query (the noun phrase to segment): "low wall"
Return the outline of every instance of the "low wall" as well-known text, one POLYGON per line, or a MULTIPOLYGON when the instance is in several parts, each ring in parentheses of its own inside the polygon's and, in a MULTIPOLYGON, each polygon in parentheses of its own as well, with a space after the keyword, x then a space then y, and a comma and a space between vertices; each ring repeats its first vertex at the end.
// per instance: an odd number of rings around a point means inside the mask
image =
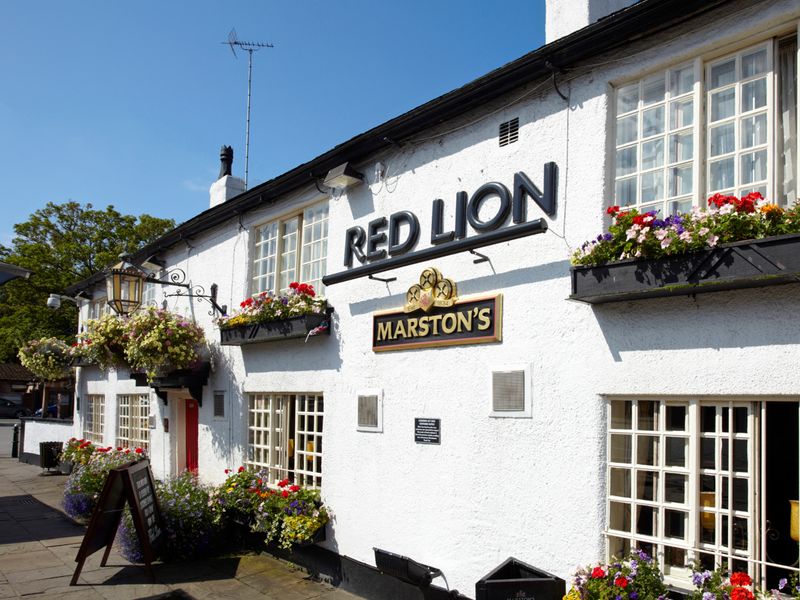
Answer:
POLYGON ((74 422, 70 419, 56 419, 22 418, 23 426, 21 441, 20 461, 32 464, 39 464, 39 442, 65 442, 74 436, 74 422))

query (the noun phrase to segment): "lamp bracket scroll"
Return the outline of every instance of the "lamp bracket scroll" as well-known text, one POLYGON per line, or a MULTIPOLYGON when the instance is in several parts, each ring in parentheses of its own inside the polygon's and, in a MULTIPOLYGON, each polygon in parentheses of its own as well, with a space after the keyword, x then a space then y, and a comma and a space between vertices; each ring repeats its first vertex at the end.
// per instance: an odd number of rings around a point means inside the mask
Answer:
POLYGON ((217 304, 217 296, 218 288, 217 284, 212 284, 210 288, 210 293, 206 295, 204 286, 198 285, 185 285, 188 291, 184 292, 179 290, 172 294, 165 294, 166 297, 184 297, 197 299, 198 302, 206 301, 212 306, 212 310, 207 313, 211 316, 215 316, 218 311, 222 316, 226 316, 227 312, 227 306, 217 304))

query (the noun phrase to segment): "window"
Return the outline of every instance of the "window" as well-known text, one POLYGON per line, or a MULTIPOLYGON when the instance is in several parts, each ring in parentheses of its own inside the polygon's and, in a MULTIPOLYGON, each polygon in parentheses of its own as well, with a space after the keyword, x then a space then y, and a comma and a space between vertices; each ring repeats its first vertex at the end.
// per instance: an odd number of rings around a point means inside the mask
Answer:
MULTIPOLYGON (((142 293, 142 306, 154 306, 158 307, 157 297, 157 293, 156 291, 159 286, 160 285, 149 282, 145 282, 142 293)), ((155 275, 157 278, 160 274, 160 273, 155 275)))
POLYGON ((789 539, 789 499, 796 499, 798 487, 796 445, 794 458, 784 458, 791 449, 780 450, 779 468, 762 470, 762 460, 773 452, 759 440, 797 432, 798 403, 722 401, 682 401, 635 399, 608 402, 607 532, 608 556, 621 556, 638 547, 657 558, 668 583, 682 587, 690 587, 690 565, 696 561, 708 568, 725 563, 771 585, 796 567, 797 544, 789 539), (789 558, 783 559, 777 540, 782 537, 784 546, 788 540, 789 558), (770 504, 762 504, 762 498, 770 498, 770 504))
POLYGON ((249 395, 248 448, 248 466, 268 471, 269 482, 273 484, 287 478, 294 483, 310 487, 320 487, 322 475, 322 441, 324 404, 322 395, 310 394, 290 394, 258 393, 249 395))
POLYGON ((774 42, 770 41, 704 64, 699 60, 678 65, 617 89, 615 95, 615 120, 614 203, 643 210, 658 210, 662 215, 687 211, 693 206, 704 207, 706 198, 716 192, 740 196, 757 190, 766 198, 785 204, 794 202, 797 192, 797 40, 793 37, 774 42))
POLYGON ((149 413, 150 403, 148 394, 127 394, 117 396, 118 404, 118 415, 117 446, 128 448, 142 447, 146 452, 149 448, 149 413))
POLYGON ((91 301, 89 305, 88 319, 98 319, 102 316, 110 313, 111 310, 107 303, 105 295, 101 297, 91 301))
POLYGON ((215 391, 213 397, 214 406, 213 413, 215 418, 223 419, 225 416, 225 396, 224 392, 220 391, 215 391))
POLYGON ((306 208, 302 213, 261 225, 255 229, 255 242, 252 293, 267 291, 278 292, 286 290, 293 281, 299 281, 311 284, 318 293, 322 293, 322 278, 324 274, 327 256, 328 216, 328 203, 325 201, 306 208))
POLYGON ((86 397, 85 404, 84 425, 83 438, 96 444, 102 444, 104 440, 103 438, 104 428, 104 409, 105 399, 104 395, 91 394, 86 397))

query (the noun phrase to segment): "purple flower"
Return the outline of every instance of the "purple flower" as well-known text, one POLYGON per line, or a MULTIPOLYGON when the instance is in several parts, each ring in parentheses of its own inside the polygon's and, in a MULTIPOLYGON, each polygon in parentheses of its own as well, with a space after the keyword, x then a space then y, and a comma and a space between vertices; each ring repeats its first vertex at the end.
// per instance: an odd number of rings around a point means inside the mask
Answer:
POLYGON ((613 235, 611 233, 607 233, 603 235, 603 239, 606 241, 610 241, 613 239, 613 235))
POLYGON ((788 581, 786 578, 781 578, 778 583, 778 589, 781 590, 787 585, 788 581))
POLYGON ((711 572, 707 570, 703 572, 697 572, 693 573, 692 578, 693 585, 696 587, 700 587, 711 578, 711 572))
POLYGON ((710 592, 704 592, 703 595, 703 600, 715 600, 715 597, 714 593, 710 592))
POLYGON ((638 593, 634 591, 631 591, 629 595, 630 600, 637 600, 638 598, 638 593))

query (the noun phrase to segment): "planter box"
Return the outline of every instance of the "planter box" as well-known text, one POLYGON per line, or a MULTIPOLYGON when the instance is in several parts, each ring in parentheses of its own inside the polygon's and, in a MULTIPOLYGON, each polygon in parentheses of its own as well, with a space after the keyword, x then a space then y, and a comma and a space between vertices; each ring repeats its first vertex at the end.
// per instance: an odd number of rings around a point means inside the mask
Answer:
MULTIPOLYGON (((329 308, 325 313, 314 313, 279 321, 255 324, 223 329, 220 330, 221 340, 221 345, 239 346, 256 343, 276 341, 295 338, 305 338, 311 330, 319 326, 325 321, 330 322, 330 316, 334 309, 329 308)), ((330 335, 330 326, 320 334, 330 335)))
POLYGON ((143 387, 148 385, 155 390, 157 395, 167 403, 167 390, 174 389, 187 389, 192 397, 202 406, 202 387, 207 384, 211 366, 209 362, 202 362, 198 367, 191 369, 175 370, 158 377, 148 383, 146 374, 141 372, 130 372, 130 379, 134 380, 137 386, 143 387))
POLYGON ((800 233, 731 243, 701 252, 653 260, 625 260, 595 267, 579 266, 570 268, 572 290, 570 299, 595 304, 659 297, 676 296, 765 286, 798 282, 800 271, 800 233))
POLYGON ((85 357, 74 357, 71 362, 71 366, 76 367, 81 367, 94 366, 98 364, 92 361, 85 357))

